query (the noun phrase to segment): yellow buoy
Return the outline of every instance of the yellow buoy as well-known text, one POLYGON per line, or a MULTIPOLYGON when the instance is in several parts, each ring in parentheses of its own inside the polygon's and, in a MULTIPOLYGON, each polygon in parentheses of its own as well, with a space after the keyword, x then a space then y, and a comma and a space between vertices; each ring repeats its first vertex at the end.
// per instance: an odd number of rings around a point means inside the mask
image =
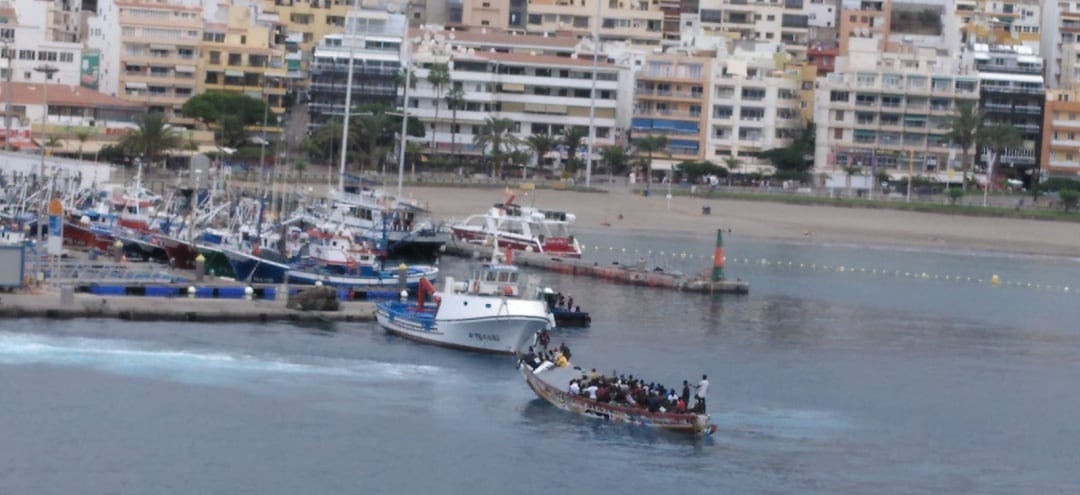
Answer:
POLYGON ((993 274, 990 280, 991 284, 995 286, 999 285, 1001 281, 999 276, 997 274, 993 274))

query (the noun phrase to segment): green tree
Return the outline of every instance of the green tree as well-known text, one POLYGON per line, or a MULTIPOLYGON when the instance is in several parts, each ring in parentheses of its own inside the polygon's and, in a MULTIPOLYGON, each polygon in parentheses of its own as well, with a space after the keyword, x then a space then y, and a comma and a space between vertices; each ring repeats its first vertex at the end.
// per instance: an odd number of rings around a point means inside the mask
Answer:
POLYGON ((733 154, 725 158, 725 164, 730 172, 729 177, 729 186, 734 179, 734 175, 741 169, 742 164, 741 160, 733 154))
MULTIPOLYGON (((355 157, 366 163, 366 169, 370 171, 378 170, 388 151, 393 144, 394 138, 393 127, 388 115, 384 113, 368 113, 363 115, 355 116, 350 119, 350 144, 349 148, 350 157, 355 157)), ((415 163, 412 170, 415 174, 415 163)))
POLYGON ((452 148, 455 163, 460 163, 460 155, 457 143, 458 126, 457 123, 458 110, 465 109, 465 103, 464 92, 461 84, 453 84, 445 97, 448 108, 452 111, 452 124, 451 128, 452 148))
POLYGON ((78 156, 79 160, 83 160, 83 148, 88 138, 93 134, 88 130, 83 129, 78 131, 74 134, 79 143, 78 148, 78 156))
POLYGON ((667 154, 668 140, 667 136, 661 135, 651 135, 634 141, 634 145, 637 153, 645 159, 641 161, 646 171, 647 189, 651 189, 652 181, 652 165, 654 153, 661 152, 667 154))
POLYGON ((547 154, 553 150, 557 143, 555 139, 549 134, 534 134, 525 138, 525 143, 535 156, 537 160, 537 169, 541 171, 544 167, 544 159, 547 154))
POLYGON ((758 156, 770 161, 779 171, 804 175, 813 167, 813 161, 806 158, 814 153, 816 128, 814 122, 807 122, 805 126, 794 133, 792 141, 786 146, 762 151, 758 156))
POLYGON ((609 173, 616 174, 622 174, 626 172, 629 166, 631 155, 627 147, 619 145, 612 145, 605 147, 601 151, 604 163, 607 168, 609 173))
POLYGON ((154 164, 165 156, 167 152, 181 147, 183 142, 182 134, 168 124, 167 118, 162 113, 148 113, 136 116, 134 120, 137 126, 134 132, 124 137, 120 144, 125 151, 132 155, 140 155, 154 164))
POLYGON ((975 144, 981 127, 984 115, 983 111, 977 107, 974 102, 965 101, 956 103, 956 112, 948 118, 947 124, 948 132, 947 136, 951 142, 961 147, 961 165, 963 180, 963 188, 965 192, 968 184, 967 176, 971 168, 970 151, 975 144))
POLYGON ((1006 150, 1016 148, 1021 146, 1023 141, 1018 131, 1011 124, 1005 123, 999 123, 991 125, 979 127, 977 137, 979 143, 988 148, 993 152, 993 161, 989 166, 987 173, 987 187, 989 188, 992 183, 993 177, 989 176, 992 172, 998 170, 1002 155, 1006 150))
POLYGON ((501 176, 503 163, 507 153, 518 143, 518 138, 511 132, 515 125, 513 119, 488 117, 481 128, 481 132, 475 135, 473 140, 475 145, 486 151, 490 149, 490 155, 493 177, 501 176))
POLYGON ((567 165, 564 170, 572 175, 577 172, 578 168, 577 152, 580 147, 587 134, 587 129, 580 126, 573 126, 564 129, 562 137, 562 144, 567 148, 567 165))
POLYGON ((1063 189, 1058 192, 1059 198, 1066 213, 1077 207, 1078 201, 1080 198, 1080 193, 1071 189, 1063 189))
POLYGON ((951 205, 955 205, 965 194, 963 189, 954 187, 948 189, 947 194, 951 205))
POLYGON ((705 160, 703 161, 685 161, 678 164, 674 167, 681 173, 684 174, 691 183, 699 183, 703 177, 710 175, 723 176, 728 175, 726 169, 709 161, 705 160))
POLYGON ((433 131, 431 149, 432 154, 437 153, 436 133, 433 129, 437 129, 439 117, 439 112, 443 97, 443 90, 446 85, 450 83, 450 72, 447 63, 435 63, 430 66, 427 80, 433 87, 436 93, 435 102, 435 111, 434 120, 432 126, 433 131))
POLYGON ((218 124, 222 139, 219 143, 223 146, 238 147, 243 144, 246 138, 245 127, 257 125, 261 126, 265 118, 269 125, 277 122, 276 116, 268 112, 268 107, 264 101, 246 94, 217 91, 210 91, 188 99, 181 108, 181 114, 185 117, 192 118, 200 122, 208 129, 212 129, 218 124))

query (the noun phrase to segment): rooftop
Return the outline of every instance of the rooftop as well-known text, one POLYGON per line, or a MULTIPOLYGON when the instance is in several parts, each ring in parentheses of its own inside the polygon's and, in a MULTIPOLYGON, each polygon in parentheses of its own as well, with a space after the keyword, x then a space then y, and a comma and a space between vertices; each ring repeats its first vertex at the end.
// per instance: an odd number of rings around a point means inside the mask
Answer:
MULTIPOLYGON (((142 106, 90 89, 62 84, 48 84, 48 104, 53 105, 59 105, 75 107, 111 107, 138 108, 142 106)), ((38 83, 11 82, 11 104, 16 105, 42 105, 44 100, 44 84, 38 83)), ((6 85, 0 85, 0 99, 7 101, 6 89, 6 85)))

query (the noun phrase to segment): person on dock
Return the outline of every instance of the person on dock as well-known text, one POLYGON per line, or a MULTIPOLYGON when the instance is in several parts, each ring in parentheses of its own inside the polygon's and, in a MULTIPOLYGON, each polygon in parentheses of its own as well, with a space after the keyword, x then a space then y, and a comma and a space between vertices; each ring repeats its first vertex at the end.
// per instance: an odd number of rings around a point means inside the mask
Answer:
POLYGON ((695 386, 696 390, 695 396, 696 400, 696 403, 694 407, 694 412, 701 413, 706 413, 706 397, 709 384, 707 377, 704 373, 700 382, 695 386))

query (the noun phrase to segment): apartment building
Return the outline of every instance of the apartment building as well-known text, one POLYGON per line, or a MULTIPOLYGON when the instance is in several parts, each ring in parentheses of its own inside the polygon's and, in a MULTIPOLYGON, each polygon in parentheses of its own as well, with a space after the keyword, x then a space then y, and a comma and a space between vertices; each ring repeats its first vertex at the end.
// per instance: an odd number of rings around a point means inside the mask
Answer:
POLYGON ((842 0, 839 21, 839 56, 847 55, 851 39, 874 39, 877 43, 877 49, 882 51, 886 50, 889 37, 891 30, 892 0, 842 0))
MULTIPOLYGON (((1041 163, 1043 111, 1046 97, 1043 74, 1043 61, 1031 47, 1020 45, 990 45, 975 43, 969 48, 975 59, 975 65, 980 81, 980 106, 984 112, 984 121, 988 126, 997 123, 1008 123, 1017 129, 1023 141, 1023 147, 1006 151, 999 161, 1002 165, 999 173, 1016 177, 1028 184, 1041 163)), ((977 163, 987 165, 981 153, 977 163)))
POLYGON ((1080 5, 1075 2, 1057 0, 1044 2, 1042 10, 1043 18, 1040 52, 1044 57, 1047 65, 1046 80, 1048 86, 1056 88, 1071 88, 1080 84, 1080 5))
POLYGON ((44 31, 44 40, 49 42, 66 43, 81 43, 81 12, 83 8, 82 3, 60 0, 8 0, 0 4, 0 8, 7 7, 17 10, 24 24, 44 31))
POLYGON ((708 143, 708 129, 710 114, 705 109, 709 106, 713 64, 712 53, 692 54, 672 53, 647 54, 643 67, 635 75, 634 105, 631 129, 633 142, 647 136, 662 135, 668 137, 668 148, 662 153, 654 154, 653 170, 666 170, 683 161, 700 161, 706 159, 706 150, 708 143))
POLYGON ((335 116, 344 116, 350 61, 352 67, 351 106, 361 105, 365 103, 384 102, 392 103, 397 101, 397 88, 395 80, 401 70, 401 45, 407 26, 405 14, 400 12, 391 13, 384 10, 361 9, 347 14, 345 32, 338 34, 331 34, 322 38, 314 48, 308 90, 308 108, 312 126, 319 126, 335 116))
POLYGON ((257 8, 235 5, 219 12, 223 22, 209 22, 204 25, 198 63, 198 92, 215 91, 242 93, 261 99, 268 104, 273 112, 281 114, 285 109, 289 81, 286 77, 284 33, 283 27, 272 19, 261 19, 257 8))
POLYGON ((811 5, 808 0, 788 0, 772 2, 758 2, 754 0, 701 0, 699 4, 702 28, 708 31, 727 33, 729 37, 736 39, 783 43, 783 49, 793 56, 799 56, 805 53, 810 40, 809 35, 811 5))
POLYGON ((199 83, 196 75, 203 29, 202 7, 177 3, 131 0, 105 1, 98 2, 98 12, 88 18, 89 35, 86 46, 100 53, 100 90, 143 106, 152 112, 160 112, 170 116, 179 115, 179 109, 185 101, 196 93, 199 83))
POLYGON ((527 0, 461 0, 457 2, 451 2, 450 12, 448 22, 453 25, 462 26, 483 27, 493 29, 504 30, 524 31, 526 27, 527 9, 528 4, 527 0))
POLYGON ((1052 176, 1063 176, 1075 178, 1080 172, 1080 90, 1072 88, 1047 91, 1043 123, 1043 138, 1041 143, 1043 163, 1041 171, 1052 176))
POLYGON ((665 8, 671 8, 665 3, 647 0, 602 0, 597 3, 593 3, 587 0, 531 0, 527 6, 527 16, 526 31, 536 33, 567 33, 580 37, 591 37, 594 29, 593 21, 599 8, 600 21, 598 29, 601 40, 626 41, 632 44, 658 46, 664 38, 665 8))
MULTIPOLYGON (((817 125, 815 164, 817 172, 835 172, 850 166, 888 170, 892 175, 923 174, 935 175, 947 169, 960 169, 959 153, 948 137, 948 117, 953 115, 959 102, 977 103, 980 98, 980 78, 971 67, 958 67, 953 57, 939 55, 935 47, 916 48, 912 53, 879 52, 876 38, 851 39, 848 55, 839 57, 836 71, 820 80, 815 101, 815 121, 817 125)), ((937 175, 943 180, 950 180, 947 175, 937 175)))
MULTIPOLYGON (((409 94, 409 114, 424 123, 428 131, 423 145, 426 152, 449 153, 478 156, 484 151, 474 145, 473 140, 489 117, 505 118, 516 122, 512 132, 522 140, 535 133, 559 136, 570 127, 589 127, 593 68, 591 43, 580 42, 590 50, 577 49, 565 54, 568 37, 516 36, 494 33, 457 33, 430 30, 414 37, 410 58, 416 67, 417 85, 409 94), (445 63, 450 67, 450 85, 438 90, 427 81, 432 64, 445 63), (452 86, 461 87, 464 105, 455 112, 447 104, 445 96, 452 86)), ((595 62, 596 78, 594 159, 599 159, 599 149, 616 143, 620 118, 620 101, 630 101, 632 92, 630 68, 600 60, 595 62)), ((562 161, 568 158, 566 149, 560 149, 548 156, 562 161)), ((576 156, 585 161, 587 143, 583 142, 576 156)))
POLYGON ((762 151, 788 144, 794 132, 802 127, 801 108, 801 70, 797 67, 785 67, 784 61, 776 59, 777 44, 751 41, 736 41, 730 55, 722 55, 713 60, 706 159, 722 165, 729 158, 738 158, 744 170, 752 170, 768 164, 758 159, 758 154, 762 151))
POLYGON ((284 25, 287 34, 284 42, 286 46, 285 61, 287 75, 297 87, 307 87, 309 80, 309 73, 313 50, 316 44, 330 34, 338 34, 343 31, 347 14, 354 9, 354 2, 347 0, 263 0, 262 11, 269 15, 276 15, 280 23, 284 25))
POLYGON ((12 81, 31 82, 41 82, 46 80, 46 73, 35 69, 42 66, 50 66, 57 71, 50 76, 52 83, 79 84, 83 49, 81 43, 62 41, 57 41, 46 23, 51 12, 52 3, 33 0, 24 0, 0 6, 0 15, 7 21, 0 25, 0 42, 3 46, 0 50, 0 79, 6 80, 10 71, 12 81))

